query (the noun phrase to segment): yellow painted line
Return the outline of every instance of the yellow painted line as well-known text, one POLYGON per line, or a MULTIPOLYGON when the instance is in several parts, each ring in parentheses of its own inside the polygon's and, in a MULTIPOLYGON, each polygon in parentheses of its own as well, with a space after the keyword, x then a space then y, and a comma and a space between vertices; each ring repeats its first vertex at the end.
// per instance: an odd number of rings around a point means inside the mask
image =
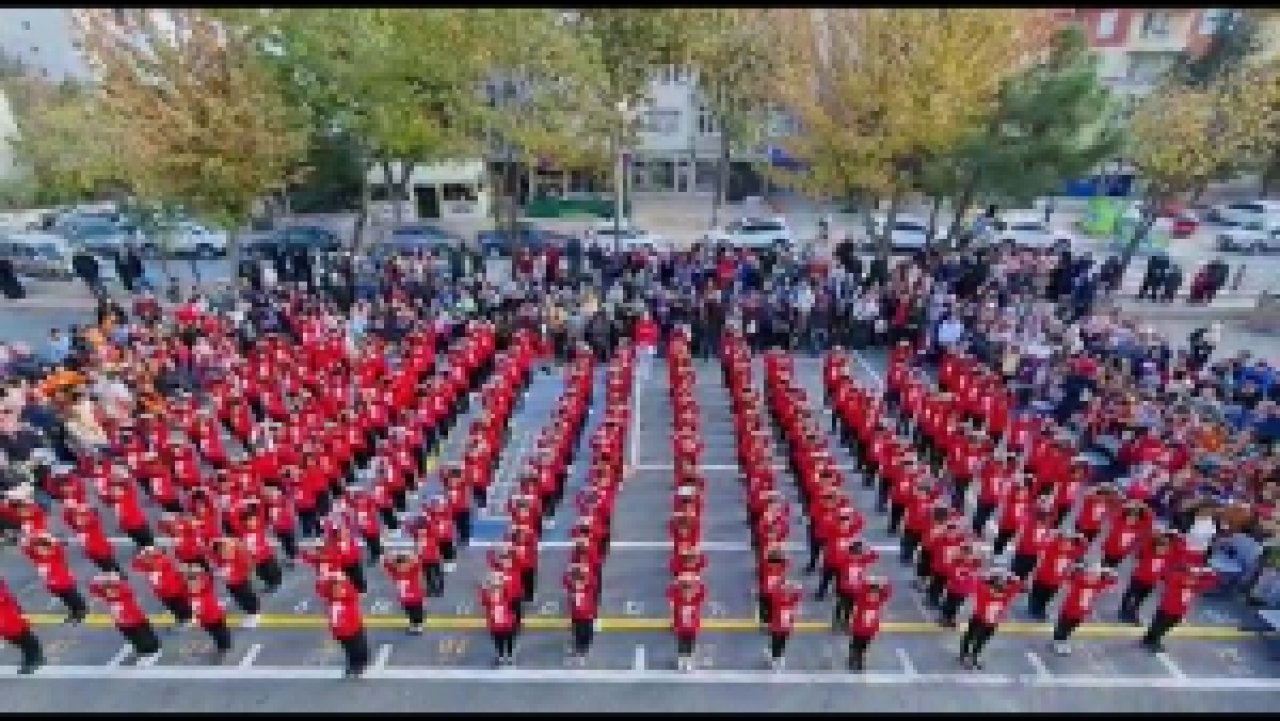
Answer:
MULTIPOLYGON (((1177 638, 1213 640, 1248 639, 1259 634, 1224 625, 1184 625, 1171 630, 1170 635, 1177 638)), ((670 621, 665 617, 600 617, 601 631, 670 631, 670 621)), ((319 614, 262 614, 258 628, 327 628, 327 617, 319 614)), ((1138 638, 1146 628, 1124 624, 1106 623, 1085 623, 1073 635, 1102 638, 1138 638)), ((486 627, 482 616, 427 615, 424 626, 438 630, 480 630, 486 627)), ((943 634, 960 632, 940 627, 929 621, 883 622, 881 632, 893 634, 943 634)), ((754 619, 704 618, 702 628, 709 631, 756 632, 761 628, 754 619)), ((1000 625, 998 632, 1017 635, 1048 635, 1053 631, 1050 623, 1009 621, 1000 625)), ((540 630, 569 629, 569 620, 565 617, 529 615, 524 620, 526 628, 540 630)), ((401 628, 407 620, 401 615, 381 614, 364 616, 365 626, 372 628, 401 628)), ((61 625, 65 616, 49 613, 27 614, 28 620, 37 625, 61 625)), ((830 632, 830 624, 822 621, 801 621, 794 625, 797 632, 830 632)), ((95 626, 111 626, 112 622, 108 614, 90 613, 84 625, 95 626)), ((173 619, 167 614, 154 614, 148 617, 153 624, 161 626, 172 625, 173 619)), ((228 614, 228 624, 238 626, 244 617, 238 614, 228 614)))

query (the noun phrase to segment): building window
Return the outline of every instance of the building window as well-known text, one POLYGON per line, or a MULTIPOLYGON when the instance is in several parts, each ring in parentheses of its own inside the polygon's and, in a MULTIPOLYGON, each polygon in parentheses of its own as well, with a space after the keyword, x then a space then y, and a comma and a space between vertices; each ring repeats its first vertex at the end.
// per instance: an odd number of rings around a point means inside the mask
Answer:
POLYGON ((30 21, 25 20, 21 22, 21 26, 22 30, 27 31, 31 31, 31 25, 30 21))
POLYGON ((1199 32, 1203 35, 1211 35, 1227 28, 1235 17, 1232 11, 1224 9, 1206 9, 1201 14, 1199 32))
POLYGON ((33 45, 29 47, 31 55, 32 54, 38 54, 39 50, 39 46, 33 45))
POLYGON ((1170 17, 1168 13, 1156 11, 1152 11, 1144 13, 1140 34, 1141 39, 1166 39, 1170 34, 1170 17))
POLYGON ((675 135, 678 131, 680 115, 679 110, 667 109, 648 110, 642 117, 641 130, 650 133, 664 135, 675 135))
POLYGON ((718 171, 718 165, 717 161, 709 160, 697 160, 695 166, 695 178, 694 183, 696 192, 710 192, 715 190, 716 179, 718 171))
POLYGON ((718 133, 719 129, 717 119, 714 114, 710 109, 704 105, 699 107, 698 116, 698 133, 701 135, 710 135, 718 133))
POLYGON ((474 186, 469 184, 449 183, 445 183, 442 187, 443 201, 463 201, 476 202, 478 198, 474 186))
POLYGON ((1114 37, 1118 20, 1119 11, 1111 10, 1100 11, 1097 17, 1097 24, 1096 35, 1098 40, 1107 40, 1114 37))

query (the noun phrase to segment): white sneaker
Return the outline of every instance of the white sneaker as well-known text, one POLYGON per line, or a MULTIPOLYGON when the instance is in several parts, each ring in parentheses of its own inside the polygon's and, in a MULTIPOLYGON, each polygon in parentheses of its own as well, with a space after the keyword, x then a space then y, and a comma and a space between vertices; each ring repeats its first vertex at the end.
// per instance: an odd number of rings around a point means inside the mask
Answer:
POLYGON ((456 562, 448 562, 442 565, 445 572, 450 573, 456 570, 456 562))
POLYGON ((1066 642, 1055 642, 1053 645, 1053 649, 1056 654, 1060 656, 1067 656, 1071 654, 1072 650, 1070 644, 1066 642))
POLYGON ((261 614, 255 613, 245 617, 242 623, 242 628, 254 628, 258 626, 261 620, 261 614))

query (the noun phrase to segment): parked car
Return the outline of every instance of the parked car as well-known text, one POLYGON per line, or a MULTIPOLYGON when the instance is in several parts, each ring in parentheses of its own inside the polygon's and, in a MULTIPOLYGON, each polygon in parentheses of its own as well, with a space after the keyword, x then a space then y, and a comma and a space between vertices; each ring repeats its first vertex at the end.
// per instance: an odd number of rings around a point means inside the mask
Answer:
MULTIPOLYGON (((565 234, 537 227, 527 222, 521 221, 516 224, 516 234, 515 239, 520 246, 525 247, 534 252, 539 252, 548 247, 562 248, 570 237, 565 234)), ((476 236, 480 251, 489 257, 508 256, 513 243, 509 228, 505 225, 500 229, 480 231, 476 236)))
POLYGON ((1236 251, 1249 253, 1280 252, 1280 223, 1272 222, 1251 221, 1246 223, 1233 224, 1220 230, 1216 237, 1216 245, 1219 251, 1236 251))
POLYGON ((23 231, 0 236, 0 258, 8 259, 18 274, 38 278, 68 280, 74 277, 71 264, 72 248, 66 239, 56 234, 39 231, 23 231))
POLYGON ((1274 200, 1256 200, 1252 201, 1216 205, 1211 208, 1208 214, 1208 221, 1219 224, 1246 224, 1252 221, 1263 221, 1269 217, 1280 217, 1280 201, 1274 200))
POLYGON ((141 240, 139 233, 113 222, 105 222, 87 223, 81 222, 69 226, 69 230, 63 234, 69 242, 73 249, 80 249, 98 256, 114 257, 124 251, 128 246, 141 240))
POLYGON ((1200 224, 1198 217, 1192 211, 1184 211, 1175 215, 1172 220, 1171 227, 1171 232, 1174 237, 1179 238, 1187 238, 1193 235, 1198 231, 1200 224))
MULTIPOLYGON (((890 234, 890 244, 892 252, 912 252, 923 249, 929 244, 928 222, 926 218, 910 214, 896 214, 890 234)), ((874 223, 877 237, 882 234, 887 218, 884 214, 874 216, 874 223)), ((942 238, 942 234, 936 231, 932 239, 936 242, 942 238)), ((877 241, 872 239, 869 244, 874 247, 877 241)))
POLYGON ((778 250, 794 248, 794 237, 784 218, 780 217, 770 218, 744 218, 729 223, 722 229, 713 230, 706 235, 706 242, 718 245, 727 245, 734 248, 745 248, 758 249, 765 248, 778 250))
POLYGON ((590 240, 608 249, 618 247, 623 250, 642 249, 662 250, 670 247, 671 243, 666 238, 633 226, 627 218, 620 225, 620 232, 615 232, 615 227, 612 221, 600 221, 590 229, 590 240))
POLYGON ((224 231, 210 228, 200 223, 189 221, 181 221, 158 231, 158 237, 141 241, 141 252, 148 257, 157 257, 163 253, 176 256, 194 256, 202 258, 212 258, 226 255, 229 243, 228 236, 224 231))
POLYGON ((1065 231, 1054 229, 1044 222, 1042 214, 1020 213, 1009 213, 997 219, 994 224, 992 236, 998 244, 1010 245, 1018 248, 1037 249, 1055 249, 1069 250, 1072 243, 1072 237, 1065 231))
POLYGON ((262 256, 275 251, 292 249, 301 247, 315 252, 336 252, 342 249, 342 242, 336 234, 324 227, 299 225, 275 230, 246 243, 243 250, 246 257, 262 256))
POLYGON ((414 224, 396 228, 383 240, 374 247, 375 252, 411 252, 422 250, 429 252, 458 246, 464 242, 460 236, 433 225, 423 224, 414 224))

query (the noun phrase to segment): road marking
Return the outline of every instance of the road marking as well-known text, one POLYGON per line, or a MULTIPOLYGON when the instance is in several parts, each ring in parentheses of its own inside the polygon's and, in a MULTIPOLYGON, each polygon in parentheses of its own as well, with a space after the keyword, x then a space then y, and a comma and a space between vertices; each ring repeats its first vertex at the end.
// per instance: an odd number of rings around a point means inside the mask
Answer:
MULTIPOLYGON (((697 464, 696 469, 703 471, 735 471, 741 468, 736 464, 697 464)), ((631 466, 635 471, 653 471, 657 472, 674 470, 674 464, 639 464, 631 466)), ((836 470, 847 471, 857 470, 853 464, 832 464, 836 470)), ((784 464, 772 464, 771 469, 775 471, 788 471, 790 467, 784 464)))
POLYGON ((158 651, 150 655, 141 657, 136 663, 136 667, 140 668, 153 667, 159 661, 162 651, 158 651))
POLYGON ((385 643, 380 646, 372 666, 373 669, 381 669, 386 667, 393 650, 393 645, 389 643, 385 643))
POLYGON ((633 471, 637 469, 637 443, 640 425, 640 414, 639 416, 641 394, 637 391, 634 374, 631 380, 631 403, 628 433, 628 450, 627 467, 633 471))
POLYGON ((904 676, 915 677, 919 675, 914 664, 906 650, 902 648, 896 648, 896 654, 899 662, 902 667, 904 676))
POLYGON ((1174 679, 1187 679, 1186 675, 1167 653, 1162 652, 1155 655, 1157 660, 1168 672, 1174 679))
POLYGON ((877 386, 884 386, 883 378, 866 360, 860 352, 856 350, 852 350, 849 354, 859 366, 870 378, 877 386))
POLYGON ((1034 669, 1038 678, 1047 678, 1053 676, 1041 657, 1035 652, 1031 651, 1027 651, 1025 656, 1034 669))
POLYGON ((251 645, 244 657, 238 664, 238 668, 248 668, 252 666, 263 648, 263 644, 259 643, 256 643, 251 645))
POLYGON ((632 669, 636 671, 642 671, 646 669, 646 651, 644 645, 635 645, 632 669))
MULTIPOLYGON (((703 670, 693 674, 671 670, 648 669, 644 671, 622 670, 508 668, 497 674, 487 668, 390 667, 369 670, 364 677, 371 680, 415 680, 443 682, 520 683, 598 683, 631 684, 637 683, 701 685, 712 684, 934 685, 1004 687, 1017 685, 1139 689, 1156 688, 1185 691, 1226 690, 1275 692, 1280 689, 1280 679, 1262 678, 1200 677, 1175 678, 1142 676, 1056 676, 1048 678, 988 673, 934 673, 911 676, 901 673, 872 672, 868 673, 728 670, 703 670)), ((331 668, 303 667, 255 667, 247 669, 212 666, 158 666, 146 668, 114 668, 99 666, 45 666, 29 678, 35 681, 42 679, 103 679, 217 681, 334 680, 341 671, 331 668)))
MULTIPOLYGON (((670 619, 666 617, 644 617, 642 602, 627 601, 625 616, 600 617, 600 629, 606 631, 670 631, 670 619)), ((1233 626, 1199 625, 1183 625, 1170 631, 1169 637, 1199 640, 1252 640, 1256 633, 1243 631, 1233 626)), ((257 628, 326 628, 329 620, 322 614, 285 613, 263 613, 257 628)), ((425 628, 441 630, 469 630, 486 628, 485 617, 463 613, 455 615, 436 615, 425 618, 425 628)), ((1093 623, 1081 626, 1074 634, 1079 637, 1108 638, 1138 638, 1145 630, 1127 624, 1093 623)), ((882 632, 918 635, 955 635, 953 631, 930 621, 897 621, 882 623, 882 632)), ((759 626, 756 618, 704 618, 702 628, 707 631, 759 633, 759 626)), ((1001 634, 1049 636, 1053 624, 1008 620, 1000 625, 1001 634)), ((525 627, 534 630, 565 630, 570 626, 568 617, 532 615, 525 618, 525 627)), ((403 615, 366 615, 365 622, 367 627, 403 629, 403 615)), ((831 633, 830 620, 796 621, 794 631, 831 633)), ((34 613, 27 616, 29 622, 42 626, 62 625, 63 618, 56 614, 34 613)), ((91 627, 113 627, 111 616, 103 613, 89 613, 83 625, 91 627)), ((148 616, 152 624, 162 627, 173 626, 173 619, 167 612, 148 616)), ((227 623, 233 625, 243 620, 243 614, 228 614, 227 623)))
POLYGON ((124 644, 119 650, 106 664, 106 668, 115 668, 120 667, 126 658, 130 655, 132 648, 129 644, 124 644))

